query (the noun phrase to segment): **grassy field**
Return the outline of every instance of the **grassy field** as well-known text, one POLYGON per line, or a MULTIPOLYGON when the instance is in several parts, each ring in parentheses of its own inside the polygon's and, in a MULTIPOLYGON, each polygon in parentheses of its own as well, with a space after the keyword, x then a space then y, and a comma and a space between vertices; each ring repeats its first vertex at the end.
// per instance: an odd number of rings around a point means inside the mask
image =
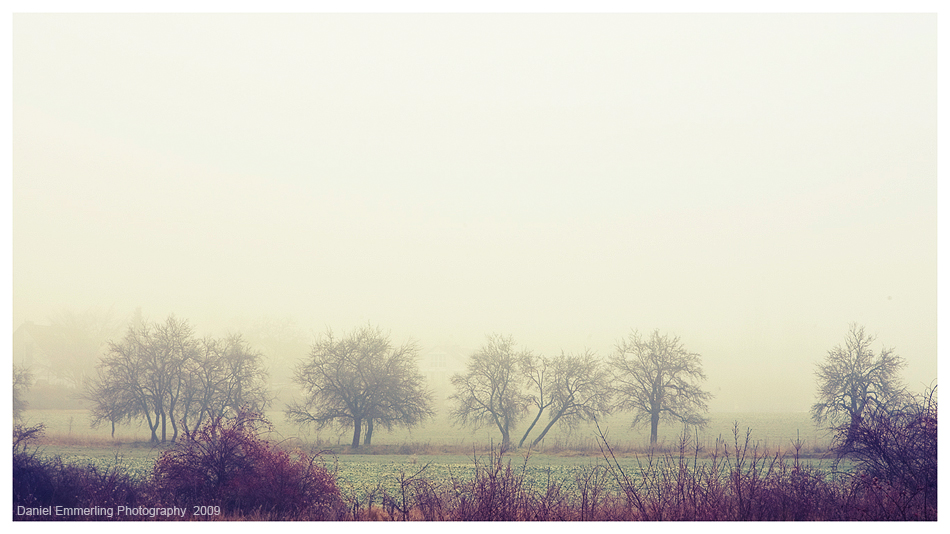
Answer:
MULTIPOLYGON (((793 447, 768 446, 739 429, 739 418, 734 417, 727 436, 710 448, 705 445, 708 433, 681 449, 669 442, 651 450, 637 436, 626 443, 608 437, 609 451, 582 449, 584 439, 569 435, 575 447, 555 450, 549 442, 540 452, 517 449, 503 454, 468 435, 468 452, 463 444, 435 445, 393 439, 395 434, 380 434, 376 445, 355 451, 313 435, 285 438, 278 429, 267 436, 233 421, 240 433, 176 445, 177 456, 161 456, 169 446, 125 438, 116 440, 80 433, 75 426, 79 412, 41 414, 53 431, 15 459, 15 506, 49 516, 40 505, 97 506, 97 511, 147 503, 167 507, 181 500, 201 520, 205 509, 221 507, 228 519, 273 520, 583 520, 903 520, 936 518, 935 449, 927 487, 905 478, 880 479, 865 472, 866 464, 841 464, 817 457, 800 459, 793 447), (315 465, 310 455, 296 456, 273 442, 318 453, 315 465), (232 473, 224 478, 217 466, 225 456, 232 473), (289 463, 291 457, 302 458, 303 464, 289 463), (330 481, 322 486, 311 486, 319 480, 330 481), (440 452, 439 448, 456 449, 453 453, 440 452)), ((765 433, 772 442, 790 439, 788 428, 785 435, 765 433)), ((727 425, 725 416, 714 424, 727 425)))
MULTIPOLYGON (((690 434, 707 448, 713 447, 719 436, 731 443, 736 423, 742 438, 750 429, 752 442, 769 451, 788 451, 796 440, 803 442, 802 453, 810 457, 821 457, 827 450, 831 438, 826 432, 815 427, 806 412, 786 413, 709 413, 710 424, 696 435, 690 434)), ((438 417, 423 426, 411 430, 397 429, 391 432, 377 428, 372 451, 377 453, 428 454, 454 453, 468 455, 474 450, 486 450, 493 441, 497 444, 499 437, 488 428, 475 431, 453 427, 445 418, 438 417)), ((27 425, 44 423, 51 443, 95 447, 111 447, 117 442, 127 444, 148 441, 149 431, 142 425, 128 425, 117 427, 115 440, 111 439, 109 426, 91 430, 86 410, 28 410, 24 418, 27 425)), ((273 440, 290 440, 307 448, 314 446, 347 455, 353 429, 327 429, 317 432, 287 422, 282 412, 272 411, 266 415, 274 427, 273 440)), ((539 452, 554 455, 600 455, 598 432, 593 425, 582 425, 571 431, 554 428, 541 444, 539 452)), ((649 443, 649 428, 631 429, 629 414, 619 414, 604 419, 601 425, 615 451, 623 454, 645 450, 649 443)), ((664 450, 676 449, 683 429, 673 426, 662 426, 659 432, 659 447, 664 450)), ((512 438, 520 441, 521 433, 513 432, 512 438)))
MULTIPOLYGON (((349 431, 310 432, 287 423, 281 412, 267 414, 275 428, 269 439, 307 450, 324 450, 322 457, 328 468, 336 474, 342 492, 352 495, 363 495, 384 489, 394 492, 402 478, 421 476, 434 480, 471 479, 477 462, 485 462, 495 436, 486 430, 475 433, 448 425, 431 423, 413 431, 377 432, 373 446, 354 451, 349 449, 349 431)), ((31 410, 26 413, 25 423, 46 425, 46 436, 40 443, 40 453, 45 456, 58 456, 70 463, 106 468, 117 465, 138 478, 146 476, 166 446, 149 444, 149 431, 141 426, 118 426, 115 440, 111 438, 109 428, 89 429, 87 412, 80 410, 31 410)), ((740 441, 744 443, 747 430, 751 430, 750 442, 764 454, 789 453, 796 439, 805 443, 800 452, 815 466, 831 468, 831 460, 826 459, 827 439, 811 422, 806 413, 741 413, 737 414, 711 414, 711 424, 697 436, 704 450, 698 461, 714 448, 719 436, 730 449, 735 443, 734 431, 738 423, 740 441)), ((591 425, 578 428, 571 432, 551 432, 538 450, 530 452, 529 461, 525 462, 526 449, 507 454, 512 467, 523 471, 527 481, 541 488, 552 478, 561 481, 569 488, 595 466, 605 464, 596 428, 591 425)), ((625 418, 616 416, 601 423, 614 452, 619 455, 622 468, 636 472, 648 447, 649 435, 643 430, 631 429, 625 418)), ((677 455, 681 428, 663 427, 658 450, 677 455)))
MULTIPOLYGON (((454 480, 467 481, 475 475, 476 465, 486 465, 489 461, 489 453, 482 451, 468 455, 450 454, 426 455, 384 454, 323 454, 322 460, 329 471, 335 474, 340 490, 344 495, 361 500, 374 493, 378 495, 384 490, 396 495, 402 480, 421 477, 429 480, 447 482, 454 480)), ((80 465, 94 465, 104 472, 115 465, 139 479, 147 477, 164 447, 124 444, 117 447, 45 445, 40 447, 40 454, 51 457, 58 456, 68 463, 80 465)), ((505 458, 505 464, 509 462, 513 470, 524 473, 525 480, 529 487, 544 489, 551 480, 558 481, 568 493, 575 490, 577 482, 587 476, 598 466, 602 467, 607 464, 603 457, 591 456, 564 456, 541 453, 509 453, 505 458)), ((639 473, 650 459, 640 456, 619 457, 619 464, 626 473, 639 473)), ((830 460, 804 460, 809 465, 830 471, 833 467, 830 460)), ((615 480, 607 480, 607 486, 613 491, 618 490, 615 480)), ((844 462, 836 468, 842 470, 850 470, 850 463, 844 462)), ((699 465, 708 464, 708 459, 699 458, 695 460, 699 465)), ((668 461, 672 458, 660 458, 653 461, 668 461)), ((694 461, 692 457, 687 457, 690 464, 694 461)))

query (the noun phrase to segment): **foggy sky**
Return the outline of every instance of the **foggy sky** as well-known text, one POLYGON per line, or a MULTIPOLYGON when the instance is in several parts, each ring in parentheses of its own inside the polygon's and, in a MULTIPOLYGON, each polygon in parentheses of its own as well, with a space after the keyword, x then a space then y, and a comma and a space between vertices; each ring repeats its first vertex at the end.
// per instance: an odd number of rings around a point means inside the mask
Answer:
POLYGON ((474 349, 491 333, 513 334, 517 344, 548 355, 591 348, 605 358, 631 328, 677 334, 689 350, 702 354, 714 411, 807 410, 814 399, 814 367, 856 321, 910 362, 903 377, 915 391, 937 377, 937 15, 19 15, 13 16, 13 329, 28 319, 40 323, 61 309, 112 308, 124 316, 139 306, 154 321, 174 313, 208 334, 227 329, 243 318, 290 315, 306 332, 345 331, 371 320, 400 341, 412 337, 424 345, 449 342, 474 349))

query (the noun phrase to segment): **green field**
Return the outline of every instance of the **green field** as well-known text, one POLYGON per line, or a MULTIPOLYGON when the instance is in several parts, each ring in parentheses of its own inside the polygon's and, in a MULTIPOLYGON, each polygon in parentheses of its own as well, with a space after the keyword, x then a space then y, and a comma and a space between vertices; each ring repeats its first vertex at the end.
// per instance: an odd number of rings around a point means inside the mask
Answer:
MULTIPOLYGON (((696 436, 705 447, 712 447, 720 436, 728 442, 733 442, 733 427, 737 423, 743 440, 747 429, 751 429, 751 440, 770 450, 787 450, 797 438, 804 442, 804 450, 809 454, 825 452, 831 439, 826 431, 815 427, 807 412, 783 413, 709 413, 710 424, 696 436)), ((474 447, 483 448, 499 440, 498 434, 486 428, 474 432, 454 427, 443 417, 438 417, 423 426, 411 430, 397 429, 392 432, 377 428, 374 438, 374 446, 426 445, 431 449, 450 448, 455 452, 469 453, 474 447)), ((90 429, 88 413, 84 410, 27 410, 24 419, 25 424, 45 423, 49 436, 67 437, 78 442, 87 440, 98 445, 111 442, 109 426, 90 429)), ((296 438, 307 444, 316 444, 325 448, 343 449, 351 442, 352 429, 325 429, 319 432, 288 423, 280 411, 271 411, 266 414, 274 427, 274 439, 282 440, 296 438)), ((570 431, 555 427, 541 444, 540 452, 560 454, 570 450, 599 452, 599 440, 595 426, 587 424, 570 431)), ((604 419, 601 424, 612 446, 620 450, 644 448, 649 442, 649 428, 630 429, 630 415, 618 414, 604 419)), ((116 439, 123 442, 148 441, 149 433, 145 425, 117 426, 116 439)), ((682 428, 674 426, 661 426, 659 433, 659 445, 673 448, 678 443, 682 428)), ((520 440, 521 434, 513 431, 512 440, 520 440)))
MULTIPOLYGON (((430 424, 412 431, 378 432, 370 450, 353 452, 348 449, 349 431, 307 432, 287 423, 279 411, 267 415, 274 423, 274 432, 268 437, 300 446, 307 450, 330 450, 321 456, 327 467, 337 475, 338 484, 345 494, 364 495, 380 488, 394 493, 399 486, 399 480, 418 475, 432 481, 469 480, 475 471, 476 460, 483 466, 489 461, 487 449, 496 436, 487 431, 474 433, 446 425, 430 424), (452 454, 440 453, 440 448, 452 449, 452 454)), ((58 456, 69 463, 92 464, 105 469, 117 464, 138 478, 146 476, 165 447, 148 444, 149 433, 145 427, 127 426, 117 428, 115 443, 111 440, 108 428, 89 429, 87 412, 80 410, 31 410, 26 413, 26 424, 45 423, 48 439, 40 447, 40 453, 47 456, 58 456)), ((789 451, 796 438, 805 442, 804 452, 818 465, 831 467, 831 461, 819 459, 827 446, 827 437, 812 424, 806 413, 746 413, 742 414, 711 414, 711 424, 697 436, 707 451, 715 446, 716 438, 722 436, 731 450, 734 443, 733 430, 737 422, 740 429, 740 440, 744 442, 746 429, 751 429, 751 440, 762 451, 789 451)), ((532 452, 526 465, 524 450, 507 454, 513 469, 525 469, 527 482, 542 488, 550 479, 560 481, 566 489, 572 488, 579 477, 589 473, 594 466, 605 464, 595 427, 585 426, 570 432, 551 433, 539 450, 532 452)), ((642 453, 648 441, 648 432, 631 429, 625 418, 616 416, 601 423, 624 469, 634 474, 645 457, 642 453)), ((680 429, 667 427, 660 430, 661 445, 677 456, 676 446, 680 429)))
MULTIPOLYGON (((491 460, 487 452, 470 455, 442 455, 326 454, 322 456, 325 466, 336 475, 338 485, 342 493, 362 500, 369 494, 381 495, 381 489, 392 495, 398 495, 401 481, 416 477, 448 485, 453 481, 470 481, 478 465, 485 468, 491 460)), ((524 453, 513 453, 504 457, 503 465, 509 465, 514 472, 525 471, 525 480, 532 488, 543 491, 551 480, 558 481, 566 492, 574 491, 578 480, 591 475, 596 466, 606 466, 604 458, 593 456, 576 457, 532 454, 526 458, 524 453)), ((106 448, 102 447, 45 446, 40 449, 42 455, 61 457, 64 461, 81 465, 92 464, 101 469, 107 469, 117 465, 134 476, 143 478, 149 474, 161 448, 137 447, 106 448)), ((619 463, 625 473, 634 476, 649 459, 642 457, 621 457, 619 463)), ((832 470, 831 460, 804 460, 808 464, 832 470)), ((609 488, 617 489, 614 478, 605 477, 609 488)), ((843 463, 838 469, 850 469, 850 463, 843 463)), ((700 465, 710 460, 698 459, 700 465)), ((661 457, 653 461, 668 461, 661 457)), ((691 465, 694 459, 686 458, 691 465)))

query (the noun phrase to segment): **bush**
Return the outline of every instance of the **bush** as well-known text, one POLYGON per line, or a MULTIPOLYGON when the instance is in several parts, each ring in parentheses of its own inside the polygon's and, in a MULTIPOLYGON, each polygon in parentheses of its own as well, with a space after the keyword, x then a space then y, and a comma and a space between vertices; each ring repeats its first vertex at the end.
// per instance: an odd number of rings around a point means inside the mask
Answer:
POLYGON ((524 520, 531 507, 531 496, 525 483, 525 470, 527 466, 527 456, 520 470, 512 469, 511 461, 503 461, 504 447, 497 452, 491 448, 487 464, 479 464, 476 457, 475 464, 476 472, 473 480, 467 484, 460 484, 455 480, 456 492, 459 497, 454 512, 453 520, 472 521, 515 521, 524 520))
POLYGON ((43 434, 44 426, 24 427, 16 425, 13 436, 13 517, 18 520, 101 520, 107 517, 101 514, 90 516, 79 515, 66 517, 53 514, 37 515, 20 515, 16 512, 20 506, 29 509, 44 507, 87 508, 113 509, 120 505, 134 507, 144 503, 142 487, 117 465, 104 470, 92 465, 83 466, 64 464, 60 457, 46 458, 38 455, 38 449, 28 447, 43 434))
POLYGON ((840 458, 849 458, 856 463, 858 476, 854 481, 856 494, 869 505, 868 514, 872 517, 880 514, 897 519, 922 519, 935 520, 937 511, 937 410, 936 385, 919 395, 909 395, 900 399, 891 406, 878 408, 858 418, 853 425, 836 436, 835 449, 840 458))
POLYGON ((171 449, 163 453, 155 465, 152 482, 157 501, 187 508, 190 515, 193 506, 219 506, 223 515, 252 517, 257 519, 337 520, 342 505, 335 479, 319 461, 319 457, 298 450, 287 451, 261 438, 262 430, 271 428, 269 423, 258 414, 242 412, 232 419, 214 419, 193 433, 187 434, 171 449))

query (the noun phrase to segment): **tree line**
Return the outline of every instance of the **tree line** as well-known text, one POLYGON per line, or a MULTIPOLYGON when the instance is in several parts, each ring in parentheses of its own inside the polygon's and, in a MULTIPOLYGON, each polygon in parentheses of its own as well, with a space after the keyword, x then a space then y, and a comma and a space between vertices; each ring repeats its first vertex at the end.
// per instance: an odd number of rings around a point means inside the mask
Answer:
MULTIPOLYGON (((512 336, 490 335, 481 347, 468 356, 464 372, 453 375, 450 418, 456 426, 474 428, 490 427, 499 433, 502 447, 536 447, 554 427, 591 422, 617 411, 632 413, 631 425, 650 427, 650 444, 656 444, 660 423, 678 423, 700 428, 707 424, 708 402, 713 396, 701 386, 706 379, 700 355, 686 349, 679 337, 654 331, 645 336, 634 330, 618 342, 605 360, 588 350, 549 357, 516 346, 512 336), (527 428, 519 436, 513 433, 524 422, 527 428)), ((118 424, 144 419, 153 442, 175 440, 181 432, 193 433, 202 423, 247 409, 261 411, 271 403, 261 353, 252 349, 240 335, 198 339, 187 322, 171 316, 163 323, 136 322, 118 342, 111 342, 85 392, 93 402, 92 424, 118 424)), ((338 337, 330 329, 312 343, 309 353, 294 367, 293 380, 301 396, 284 407, 288 419, 302 426, 349 428, 352 432, 351 448, 370 445, 377 428, 415 427, 433 416, 433 395, 418 367, 419 347, 414 341, 396 345, 381 328, 367 325, 338 337)), ((835 346, 816 367, 817 393, 812 413, 815 422, 835 429, 843 444, 854 441, 871 415, 906 405, 908 398, 898 373, 907 363, 887 347, 875 353, 871 345, 875 339, 853 324, 844 345, 835 346)))

